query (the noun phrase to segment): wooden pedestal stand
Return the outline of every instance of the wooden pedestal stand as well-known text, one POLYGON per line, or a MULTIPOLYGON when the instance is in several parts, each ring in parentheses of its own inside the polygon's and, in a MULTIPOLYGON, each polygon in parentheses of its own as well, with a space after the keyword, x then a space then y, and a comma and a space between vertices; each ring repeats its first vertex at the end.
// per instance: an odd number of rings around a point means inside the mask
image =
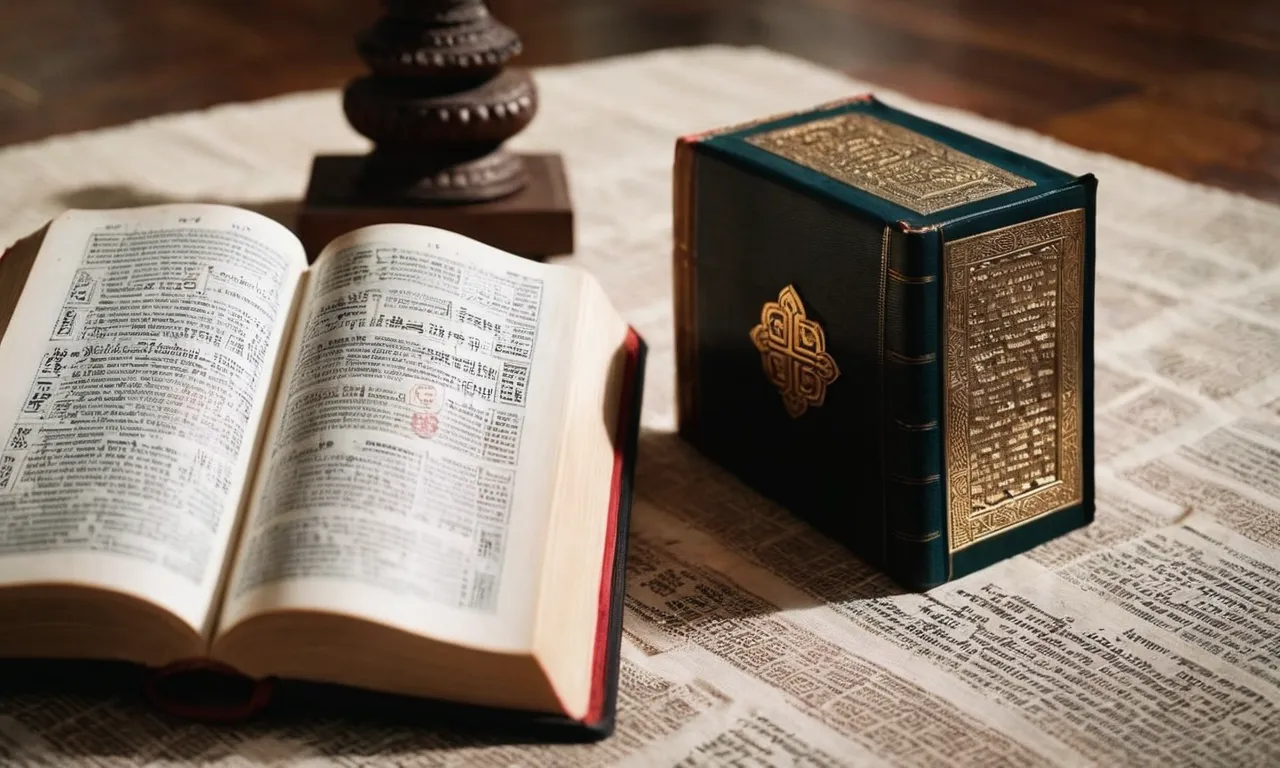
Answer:
POLYGON ((375 143, 369 156, 317 156, 298 220, 298 232, 312 260, 332 238, 363 225, 394 222, 432 225, 456 232, 510 252, 537 259, 574 250, 574 222, 567 181, 559 155, 521 155, 506 151, 501 145, 528 125, 537 110, 537 93, 529 73, 505 65, 521 51, 517 34, 491 17, 482 0, 383 0, 385 14, 358 40, 358 52, 373 74, 353 80, 344 90, 344 111, 352 127, 375 143))

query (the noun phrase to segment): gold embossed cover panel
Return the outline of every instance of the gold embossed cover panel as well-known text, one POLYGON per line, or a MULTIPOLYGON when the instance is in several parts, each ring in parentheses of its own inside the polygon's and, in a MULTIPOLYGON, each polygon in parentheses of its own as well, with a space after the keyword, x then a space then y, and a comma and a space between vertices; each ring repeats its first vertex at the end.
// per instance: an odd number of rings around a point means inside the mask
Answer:
POLYGON ((946 329, 945 382, 947 501, 951 552, 1041 516, 1082 501, 1081 352, 1085 219, 1083 209, 1074 209, 946 243, 944 251, 946 278, 943 320, 946 329))
POLYGON ((921 214, 929 214, 1032 186, 1034 182, 902 126, 862 112, 849 112, 835 116, 772 130, 747 137, 747 143, 921 214))

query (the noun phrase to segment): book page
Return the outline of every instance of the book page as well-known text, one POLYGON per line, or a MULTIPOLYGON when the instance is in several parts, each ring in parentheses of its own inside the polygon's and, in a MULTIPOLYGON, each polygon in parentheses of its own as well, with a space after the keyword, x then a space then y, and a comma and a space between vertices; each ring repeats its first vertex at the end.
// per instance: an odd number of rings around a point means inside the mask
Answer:
POLYGON ((433 637, 501 649, 529 649, 535 593, 566 399, 567 365, 580 278, 565 268, 535 264, 438 229, 389 225, 362 229, 331 244, 313 267, 247 524, 227 598, 222 631, 252 614, 285 608, 347 613, 433 637))
POLYGON ((285 227, 259 215, 228 207, 183 205, 100 212, 70 211, 52 225, 0 347, 0 370, 5 377, 0 403, 0 584, 51 582, 88 584, 129 593, 164 607, 199 630, 205 624, 234 525, 294 293, 306 263, 301 247, 285 227))

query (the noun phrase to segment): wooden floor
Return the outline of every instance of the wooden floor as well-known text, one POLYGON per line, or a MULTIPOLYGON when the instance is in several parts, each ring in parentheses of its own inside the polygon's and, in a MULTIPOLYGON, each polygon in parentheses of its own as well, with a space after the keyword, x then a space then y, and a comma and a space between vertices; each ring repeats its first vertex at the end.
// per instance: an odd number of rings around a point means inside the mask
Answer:
MULTIPOLYGON (((493 13, 520 31, 525 39, 524 65, 559 63, 669 46, 705 43, 760 44, 808 58, 889 88, 1027 127, 1087 148, 1113 153, 1185 177, 1280 201, 1280 0, 585 0, 491 0, 493 13)), ((379 12, 373 0, 0 0, 0 145, 93 128, 172 111, 340 84, 362 70, 352 51, 352 35, 379 12)))

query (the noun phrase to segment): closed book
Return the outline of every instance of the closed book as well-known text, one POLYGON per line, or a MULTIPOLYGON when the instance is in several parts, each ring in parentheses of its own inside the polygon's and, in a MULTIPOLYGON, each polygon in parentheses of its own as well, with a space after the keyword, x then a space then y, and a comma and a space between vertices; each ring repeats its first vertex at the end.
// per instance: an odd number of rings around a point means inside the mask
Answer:
POLYGON ((914 590, 950 581, 1091 522, 1094 514, 1092 352, 1095 177, 1077 176, 887 105, 872 96, 859 97, 678 140, 674 157, 674 264, 679 430, 703 454, 914 590))

